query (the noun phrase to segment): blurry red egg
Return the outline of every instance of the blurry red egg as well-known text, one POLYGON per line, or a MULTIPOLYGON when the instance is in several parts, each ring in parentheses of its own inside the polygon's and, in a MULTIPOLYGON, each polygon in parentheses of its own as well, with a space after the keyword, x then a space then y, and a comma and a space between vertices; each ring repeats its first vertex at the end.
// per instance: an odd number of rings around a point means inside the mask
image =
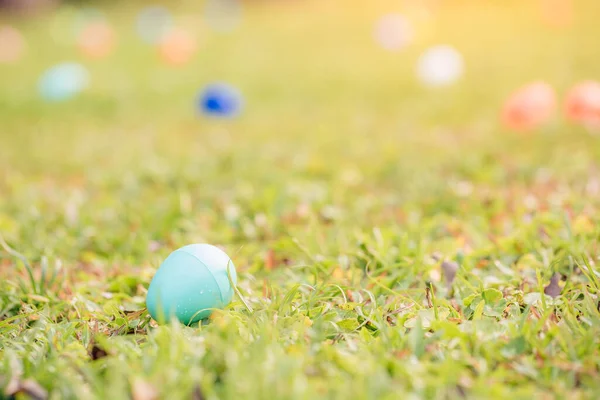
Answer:
POLYGON ((94 21, 85 26, 80 33, 78 44, 81 51, 88 57, 97 59, 106 57, 110 54, 114 47, 115 41, 114 33, 109 24, 103 21, 94 21))
POLYGON ((595 81, 585 81, 574 86, 567 94, 564 105, 564 110, 568 119, 582 124, 588 127, 600 128, 600 83, 595 81))
POLYGON ((534 129, 548 121, 556 107, 556 95, 554 89, 548 84, 544 82, 534 82, 519 89, 511 95, 504 105, 502 113, 502 120, 505 125, 511 129, 519 131, 525 131, 534 129))
POLYGON ((162 60, 168 64, 176 66, 182 65, 188 62, 196 52, 197 44, 196 39, 186 31, 179 29, 171 29, 161 41, 159 45, 159 53, 162 60))
POLYGON ((25 42, 19 31, 9 26, 0 26, 0 63, 12 63, 17 61, 23 53, 25 48, 25 42))

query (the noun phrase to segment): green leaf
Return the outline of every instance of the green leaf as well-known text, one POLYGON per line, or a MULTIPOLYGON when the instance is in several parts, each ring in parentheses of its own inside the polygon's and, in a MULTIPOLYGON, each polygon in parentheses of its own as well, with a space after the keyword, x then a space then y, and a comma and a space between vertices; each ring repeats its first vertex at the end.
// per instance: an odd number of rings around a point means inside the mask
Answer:
POLYGON ((363 329, 360 329, 359 334, 360 339, 366 342, 367 343, 372 342, 374 338, 369 329, 363 329))
POLYGON ((505 357, 513 357, 521 354, 525 351, 527 347, 527 343, 525 337, 521 335, 513 339, 505 345, 503 349, 501 350, 501 354, 505 357))
POLYGON ((481 296, 479 295, 481 294, 475 293, 468 296, 463 299, 463 303, 465 307, 469 307, 474 301, 476 299, 481 296))
POLYGON ((493 288, 487 288, 489 289, 485 289, 482 293, 482 296, 486 303, 491 305, 496 303, 503 298, 503 295, 501 291, 497 289, 493 288))
POLYGON ((446 321, 434 321, 431 326, 434 331, 442 333, 442 337, 446 339, 461 338, 464 336, 464 333, 462 332, 457 324, 446 321))
POLYGON ((360 324, 357 319, 353 318, 351 319, 346 319, 339 321, 336 323, 338 327, 342 330, 347 332, 351 332, 357 329, 360 324))
POLYGON ((503 314, 503 310, 502 308, 492 307, 486 304, 484 308, 483 314, 487 316, 500 318, 503 314))
POLYGON ((408 340, 411 349, 415 356, 420 358, 424 354, 425 350, 424 336, 423 327, 422 323, 421 318, 417 318, 415 327, 411 329, 408 340))
POLYGON ((114 293, 124 293, 130 295, 134 293, 139 282, 139 277, 133 276, 122 275, 115 278, 109 285, 108 290, 114 293))
POLYGON ((478 320, 482 318, 483 310, 484 310, 485 302, 484 300, 481 300, 477 305, 474 311, 473 318, 471 319, 476 320, 478 320))

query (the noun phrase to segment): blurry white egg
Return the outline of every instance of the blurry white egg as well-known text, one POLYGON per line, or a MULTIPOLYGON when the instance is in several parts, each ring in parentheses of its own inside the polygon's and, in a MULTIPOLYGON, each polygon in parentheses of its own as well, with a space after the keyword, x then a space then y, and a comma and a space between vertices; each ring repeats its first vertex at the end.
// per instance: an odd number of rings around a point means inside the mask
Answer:
POLYGON ((419 59, 417 67, 417 74, 419 79, 425 84, 429 86, 443 86, 451 84, 460 78, 464 70, 464 62, 462 56, 457 50, 450 46, 446 45, 439 45, 430 48, 423 53, 419 59))

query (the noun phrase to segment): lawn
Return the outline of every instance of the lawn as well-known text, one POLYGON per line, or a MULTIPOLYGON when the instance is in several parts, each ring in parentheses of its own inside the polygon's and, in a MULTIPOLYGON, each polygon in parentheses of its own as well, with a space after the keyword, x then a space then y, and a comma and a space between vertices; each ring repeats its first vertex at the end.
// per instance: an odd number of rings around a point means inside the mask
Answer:
POLYGON ((177 68, 166 65, 136 36, 135 19, 144 2, 99 2, 117 34, 118 46, 106 59, 89 60, 78 53, 66 28, 77 9, 65 7, 33 17, 0 17, 23 33, 28 50, 16 64, 0 65, 0 398, 14 394, 42 399, 457 399, 596 399, 600 395, 600 136, 566 120, 558 109, 549 123, 529 132, 511 132, 500 123, 499 112, 506 97, 522 84, 542 79, 553 86, 562 100, 569 87, 585 79, 600 79, 598 42, 600 5, 596 0, 577 0, 571 24, 552 26, 540 16, 539 1, 431 1, 429 14, 408 2, 340 0, 245 1, 240 25, 230 33, 213 32, 204 22, 195 1, 179 1, 169 5, 177 21, 199 37, 198 53, 188 64, 177 68), (145 296, 154 272, 171 251, 191 243, 210 243, 224 248, 237 267, 239 293, 230 305, 199 325, 155 324, 145 309, 145 296), (37 79, 46 68, 63 61, 80 61, 90 72, 91 86, 76 99, 59 103, 45 103, 37 96, 37 79), (465 75, 452 86, 425 88, 414 76, 418 57, 429 45, 452 44, 465 57, 465 75), (244 94, 244 110, 236 119, 222 120, 199 116, 194 102, 201 87, 213 81, 229 82, 244 94), (403 12, 415 22, 414 42, 400 52, 387 52, 373 40, 373 24, 387 12, 403 12))

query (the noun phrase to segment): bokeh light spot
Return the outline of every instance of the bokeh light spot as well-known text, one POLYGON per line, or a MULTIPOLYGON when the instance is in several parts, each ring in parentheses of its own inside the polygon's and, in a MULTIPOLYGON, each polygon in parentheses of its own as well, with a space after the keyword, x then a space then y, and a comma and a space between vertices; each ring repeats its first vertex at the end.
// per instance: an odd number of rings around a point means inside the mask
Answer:
POLYGON ((527 131, 537 128, 548 121, 555 110, 557 101, 555 91, 548 83, 539 81, 528 84, 519 89, 511 94, 505 103, 502 112, 502 121, 504 125, 513 130, 520 131, 527 131))
POLYGON ((430 48, 424 52, 418 60, 417 69, 417 74, 421 82, 429 86, 445 86, 453 83, 462 76, 464 68, 464 63, 462 55, 454 48, 448 45, 439 45, 430 48))
POLYGON ((79 34, 78 45, 83 54, 91 58, 103 58, 109 55, 113 49, 115 44, 115 37, 113 29, 106 21, 100 20, 96 21, 92 21, 83 28, 79 34))
POLYGON ((589 129, 600 130, 600 82, 594 81, 584 81, 574 86, 567 94, 564 105, 564 111, 568 119, 581 124, 589 129))
POLYGON ((25 40, 18 30, 10 26, 0 26, 0 63, 13 63, 19 60, 23 54, 25 49, 25 40))
POLYGON ((168 64, 176 66, 183 65, 190 61, 197 49, 197 42, 194 36, 182 29, 176 28, 169 31, 161 41, 159 45, 159 53, 163 61, 168 64))
POLYGON ((88 86, 89 80, 89 73, 82 65, 72 62, 66 62, 52 67, 45 71, 39 81, 39 89, 41 97, 45 100, 50 101, 62 101, 67 100, 77 95, 88 86))
POLYGON ((242 97, 239 91, 232 86, 224 83, 214 83, 206 86, 201 92, 198 99, 198 104, 202 113, 209 116, 213 116, 223 118, 230 118, 240 114, 242 107, 242 97))
POLYGON ((377 43, 386 50, 395 51, 401 50, 411 42, 413 38, 414 32, 409 20, 402 15, 398 14, 389 14, 380 18, 377 22, 375 27, 374 36, 377 43))

